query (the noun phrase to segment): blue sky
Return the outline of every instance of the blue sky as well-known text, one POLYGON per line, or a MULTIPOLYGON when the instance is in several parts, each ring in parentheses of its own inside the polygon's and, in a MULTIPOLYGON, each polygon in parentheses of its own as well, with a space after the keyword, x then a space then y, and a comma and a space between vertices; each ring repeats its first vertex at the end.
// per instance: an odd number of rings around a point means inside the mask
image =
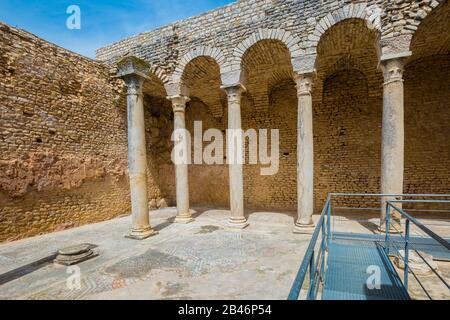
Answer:
POLYGON ((231 3, 236 0, 136 0, 132 1, 120 0, 15 0, 0 0, 0 21, 26 30, 33 33, 46 40, 89 57, 95 57, 95 49, 126 37, 145 31, 191 16, 199 14, 205 11, 231 3), (78 5, 81 10, 81 30, 69 30, 66 26, 66 21, 69 16, 66 11, 70 5, 78 5))

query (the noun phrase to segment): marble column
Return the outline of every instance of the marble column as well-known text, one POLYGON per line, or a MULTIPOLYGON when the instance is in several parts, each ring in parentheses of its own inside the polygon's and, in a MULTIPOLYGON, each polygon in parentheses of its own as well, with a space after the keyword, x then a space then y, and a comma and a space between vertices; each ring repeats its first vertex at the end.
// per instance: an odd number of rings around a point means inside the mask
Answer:
POLYGON ((136 74, 130 74, 123 77, 127 87, 127 104, 128 126, 128 159, 130 183, 131 195, 132 217, 132 226, 131 231, 127 237, 142 240, 157 233, 150 227, 149 217, 148 199, 147 188, 147 163, 145 134, 144 111, 142 86, 145 78, 136 74))
MULTIPOLYGON (((387 60, 382 62, 382 67, 384 75, 383 106, 382 129, 382 137, 381 194, 403 194, 404 156, 404 85, 403 80, 404 60, 400 58, 387 60)), ((385 232, 386 226, 386 201, 396 197, 383 197, 381 203, 381 211, 380 230, 385 232)), ((399 226, 401 218, 400 214, 391 211, 391 227, 392 231, 401 230, 399 226)))
POLYGON ((243 135, 241 121, 241 101, 242 93, 245 92, 245 88, 240 83, 233 86, 223 87, 227 94, 228 104, 228 119, 227 142, 227 159, 229 166, 230 200, 231 217, 230 215, 228 226, 233 228, 242 229, 248 226, 244 213, 243 177, 243 164, 244 160, 243 149, 243 135))
POLYGON ((314 168, 313 126, 312 103, 312 94, 311 96, 313 74, 300 74, 295 77, 298 99, 297 145, 297 182, 298 204, 298 218, 294 230, 295 233, 310 233, 314 231, 314 223, 312 219, 313 209, 313 190, 314 184, 313 180, 314 168))
POLYGON ((186 103, 190 101, 189 97, 183 96, 167 97, 172 103, 174 115, 174 126, 175 142, 182 151, 183 149, 183 155, 182 159, 175 160, 176 190, 177 214, 175 221, 177 223, 181 223, 186 224, 194 221, 189 209, 189 195, 188 172, 189 154, 188 149, 190 146, 187 142, 188 140, 185 122, 185 117, 186 103), (179 145, 181 143, 184 145, 179 145))

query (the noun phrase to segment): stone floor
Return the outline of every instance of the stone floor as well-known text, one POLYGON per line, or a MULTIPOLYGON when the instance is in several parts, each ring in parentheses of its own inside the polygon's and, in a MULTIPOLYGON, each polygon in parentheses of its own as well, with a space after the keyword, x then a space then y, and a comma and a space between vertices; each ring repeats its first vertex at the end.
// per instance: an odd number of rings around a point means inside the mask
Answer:
MULTIPOLYGON (((195 222, 185 225, 172 223, 177 212, 173 207, 151 212, 152 223, 159 234, 143 241, 132 240, 124 237, 130 227, 130 216, 122 217, 109 221, 0 245, 0 299, 231 299, 286 299, 286 298, 311 236, 292 233, 294 222, 293 213, 255 212, 249 215, 250 226, 242 231, 228 230, 225 225, 228 215, 226 210, 197 209, 195 222), (90 243, 100 255, 80 264, 81 289, 70 289, 73 269, 51 263, 57 249, 80 243, 90 243)), ((334 220, 334 227, 356 232, 370 232, 373 226, 370 218, 362 221, 341 217, 334 220)), ((450 230, 450 225, 446 225, 446 231, 450 230)))
POLYGON ((253 213, 249 218, 251 225, 243 231, 227 230, 224 225, 228 215, 228 211, 212 210, 198 210, 196 222, 186 225, 173 224, 176 209, 168 208, 151 213, 152 223, 159 234, 143 241, 130 240, 124 237, 130 225, 130 217, 124 217, 105 222, 0 245, 0 299, 185 299, 285 299, 309 241, 309 236, 292 234, 294 217, 287 214, 253 213), (56 249, 80 243, 91 243, 100 254, 97 258, 81 263, 81 290, 69 290, 66 283, 69 276, 67 267, 55 265, 51 262, 56 249))

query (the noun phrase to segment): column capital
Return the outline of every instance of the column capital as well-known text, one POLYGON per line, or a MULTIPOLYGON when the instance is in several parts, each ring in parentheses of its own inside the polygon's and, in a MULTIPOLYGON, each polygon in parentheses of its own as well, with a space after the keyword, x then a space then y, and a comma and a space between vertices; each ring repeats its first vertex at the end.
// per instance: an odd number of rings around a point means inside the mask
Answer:
POLYGON ((123 77, 124 82, 127 87, 127 94, 130 95, 140 95, 142 94, 143 84, 145 80, 144 78, 138 75, 136 75, 131 74, 123 77))
POLYGON ((150 69, 148 63, 141 59, 133 56, 127 56, 120 59, 117 63, 118 72, 117 77, 122 78, 127 86, 129 95, 137 95, 142 94, 142 86, 145 80, 150 69))
POLYGON ((240 99, 243 92, 246 92, 246 90, 245 86, 240 83, 235 83, 237 84, 223 86, 220 88, 226 92, 228 98, 228 102, 240 102, 240 99))
POLYGON ((403 77, 404 67, 405 63, 404 58, 393 58, 395 59, 391 59, 382 61, 381 66, 383 72, 384 78, 384 84, 386 85, 395 82, 403 82, 403 77))
POLYGON ((166 98, 172 102, 173 111, 176 112, 185 112, 186 106, 187 103, 191 100, 189 97, 181 95, 178 95, 174 96, 170 96, 166 98))
POLYGON ((143 78, 147 78, 150 68, 149 64, 145 61, 139 58, 132 56, 127 56, 120 59, 117 63, 117 67, 118 71, 117 76, 123 78, 129 76, 138 76, 143 78))
POLYGON ((236 84, 229 85, 225 85, 221 86, 221 89, 225 91, 228 94, 242 93, 247 91, 247 90, 244 85, 240 83, 236 83, 236 84))
POLYGON ((313 80, 314 73, 310 72, 309 73, 297 74, 297 72, 294 76, 294 80, 296 83, 297 90, 297 94, 298 96, 307 95, 311 95, 312 90, 313 80))

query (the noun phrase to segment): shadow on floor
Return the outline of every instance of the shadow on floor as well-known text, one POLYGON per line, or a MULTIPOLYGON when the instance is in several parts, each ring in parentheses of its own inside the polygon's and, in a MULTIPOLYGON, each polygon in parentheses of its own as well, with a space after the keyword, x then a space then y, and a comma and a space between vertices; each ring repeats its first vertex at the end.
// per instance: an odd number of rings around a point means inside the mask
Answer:
POLYGON ((15 269, 0 275, 0 285, 3 285, 11 281, 15 280, 42 268, 50 264, 52 264, 54 259, 55 259, 57 255, 56 253, 51 255, 21 267, 15 269))
POLYGON ((293 211, 283 210, 271 210, 263 209, 259 210, 255 209, 254 210, 250 210, 245 212, 245 216, 248 220, 252 215, 264 214, 275 213, 282 215, 288 216, 288 217, 292 218, 294 225, 297 219, 297 213, 293 211))
POLYGON ((367 229, 374 234, 379 234, 379 225, 376 223, 369 221, 358 221, 359 224, 367 229))
MULTIPOLYGON (((153 228, 156 231, 160 231, 166 228, 175 223, 176 215, 176 210, 173 216, 168 218, 163 222, 159 224, 154 225, 153 228)), ((190 212, 193 218, 195 219, 202 215, 203 214, 211 210, 220 210, 222 209, 204 208, 196 208, 194 209, 190 209, 190 212)))
POLYGON ((194 219, 197 218, 203 214, 207 213, 209 211, 229 211, 229 209, 228 208, 220 207, 196 207, 196 208, 192 210, 191 214, 194 219))
POLYGON ((169 218, 164 222, 154 226, 153 229, 156 231, 160 231, 168 227, 174 223, 175 219, 175 217, 170 217, 172 218, 169 218))
MULTIPOLYGON (((53 264, 54 259, 57 257, 58 253, 55 253, 48 256, 18 268, 12 270, 0 275, 0 286, 12 281, 13 281, 47 266, 48 265, 53 264)), ((92 249, 99 247, 93 244, 89 244, 89 248, 92 249)))

